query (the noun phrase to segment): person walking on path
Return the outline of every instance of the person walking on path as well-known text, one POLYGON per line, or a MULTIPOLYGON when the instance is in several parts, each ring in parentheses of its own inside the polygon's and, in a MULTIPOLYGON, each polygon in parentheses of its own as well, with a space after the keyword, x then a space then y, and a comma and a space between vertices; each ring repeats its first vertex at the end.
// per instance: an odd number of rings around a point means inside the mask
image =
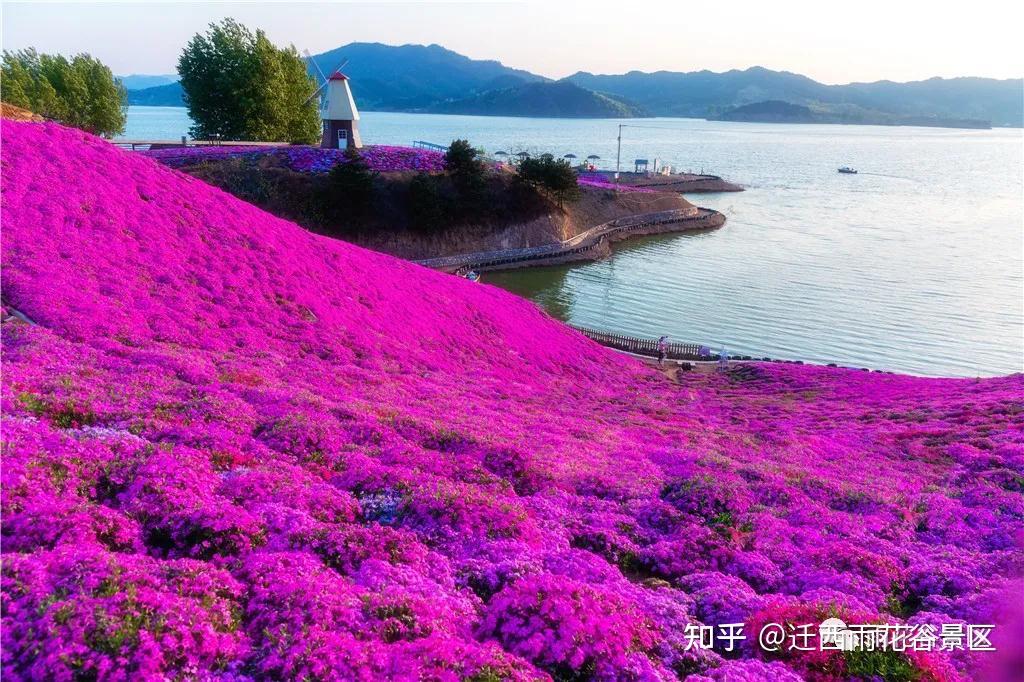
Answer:
POLYGON ((659 338, 657 343, 659 355, 658 364, 659 362, 659 367, 664 367, 664 363, 668 356, 668 337, 664 335, 659 338))

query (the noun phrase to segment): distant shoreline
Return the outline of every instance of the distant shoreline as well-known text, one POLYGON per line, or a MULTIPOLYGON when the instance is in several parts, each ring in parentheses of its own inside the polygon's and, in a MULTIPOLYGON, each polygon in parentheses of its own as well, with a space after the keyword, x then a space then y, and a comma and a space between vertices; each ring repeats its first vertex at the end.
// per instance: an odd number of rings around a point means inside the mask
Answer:
POLYGON ((771 120, 710 118, 705 120, 718 122, 739 123, 756 123, 794 125, 829 125, 852 126, 874 126, 890 128, 901 127, 906 128, 910 127, 951 129, 956 130, 991 130, 995 128, 1010 129, 1021 129, 1020 127, 1008 126, 979 125, 948 123, 928 123, 924 122, 902 123, 868 122, 821 121, 809 120, 771 120))
MULTIPOLYGON (((591 120, 625 121, 630 120, 654 121, 665 119, 671 120, 680 119, 712 122, 777 124, 798 125, 827 125, 868 127, 873 126, 889 128, 915 128, 937 128, 955 130, 1023 130, 1024 126, 994 125, 983 127, 943 124, 914 123, 852 122, 829 121, 743 120, 731 120, 722 118, 690 117, 683 116, 675 117, 658 116, 627 118, 607 118, 559 116, 528 116, 504 114, 464 114, 382 109, 365 109, 363 113, 393 113, 436 116, 469 116, 493 118, 511 118, 576 121, 591 120)), ((180 105, 159 105, 131 104, 128 108, 187 109, 180 105)))
POLYGON ((735 107, 729 110, 711 115, 707 119, 736 122, 841 124, 932 127, 972 129, 992 129, 992 120, 957 116, 919 115, 903 115, 860 109, 851 112, 817 108, 796 104, 782 100, 768 100, 735 107))

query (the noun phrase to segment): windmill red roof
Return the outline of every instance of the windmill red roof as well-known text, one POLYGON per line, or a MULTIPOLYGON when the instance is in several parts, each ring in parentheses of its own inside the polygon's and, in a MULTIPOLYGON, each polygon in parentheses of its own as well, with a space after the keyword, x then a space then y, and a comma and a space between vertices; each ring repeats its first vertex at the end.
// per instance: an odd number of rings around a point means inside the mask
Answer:
POLYGON ((336 80, 348 80, 348 77, 340 71, 336 71, 327 79, 332 81, 336 80))

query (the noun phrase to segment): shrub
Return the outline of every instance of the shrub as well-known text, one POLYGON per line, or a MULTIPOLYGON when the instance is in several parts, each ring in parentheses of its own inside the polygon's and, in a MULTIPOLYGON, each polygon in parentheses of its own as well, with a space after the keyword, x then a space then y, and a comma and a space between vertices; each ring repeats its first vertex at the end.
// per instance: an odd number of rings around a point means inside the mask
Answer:
POLYGON ((469 179, 482 177, 485 168, 479 157, 479 153, 467 140, 457 139, 451 143, 445 155, 446 168, 453 177, 463 179, 469 179))
POLYGON ((545 574, 522 579, 505 588, 491 599, 481 625, 481 634, 486 637, 494 637, 508 650, 552 671, 568 676, 594 670, 598 666, 609 666, 613 669, 625 666, 630 652, 640 652, 652 647, 659 638, 645 620, 632 606, 616 594, 561 576, 545 574))
POLYGON ((560 206, 566 201, 573 201, 579 198, 581 193, 577 181, 577 175, 568 162, 563 160, 557 160, 547 156, 539 158, 526 158, 520 163, 518 171, 520 178, 532 186, 548 192, 553 196, 560 206))
POLYGON ((250 203, 261 204, 268 202, 272 198, 273 189, 265 170, 257 165, 252 158, 243 156, 225 158, 218 164, 206 163, 210 168, 204 170, 208 173, 215 174, 226 191, 250 203))
POLYGON ((437 230, 443 226, 448 213, 446 203, 441 191, 438 179, 426 173, 420 173, 413 177, 409 184, 407 197, 408 213, 413 227, 421 231, 430 232, 437 230))
POLYGON ((468 141, 460 139, 452 142, 445 156, 445 162, 446 168, 453 181, 458 192, 460 201, 469 209, 475 209, 482 206, 486 188, 485 177, 485 167, 479 156, 479 152, 471 146, 468 141))
POLYGON ((373 201, 375 180, 378 174, 373 172, 357 150, 348 148, 345 153, 346 162, 335 165, 328 175, 322 204, 326 215, 333 220, 344 221, 349 218, 362 218, 368 213, 373 201))

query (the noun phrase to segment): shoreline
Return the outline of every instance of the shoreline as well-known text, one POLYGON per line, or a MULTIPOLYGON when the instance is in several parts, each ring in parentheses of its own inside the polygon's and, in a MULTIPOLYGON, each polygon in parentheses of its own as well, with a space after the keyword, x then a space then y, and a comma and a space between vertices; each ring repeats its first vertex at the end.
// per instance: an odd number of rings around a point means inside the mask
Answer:
MULTIPOLYGON (((563 323, 605 348, 638 359, 648 365, 654 366, 666 371, 715 371, 722 366, 719 353, 711 352, 709 345, 690 342, 669 341, 664 366, 658 362, 658 348, 656 339, 621 333, 601 331, 588 327, 579 326, 563 320, 563 323), (706 355, 701 355, 699 349, 703 346, 709 350, 706 355)), ((885 374, 896 374, 890 370, 851 365, 841 365, 836 362, 812 361, 737 353, 732 355, 727 354, 725 365, 731 368, 747 364, 779 364, 804 365, 885 374)))
MULTIPOLYGON (((745 191, 742 186, 725 180, 719 176, 710 174, 678 173, 666 175, 639 173, 627 171, 619 173, 619 183, 624 186, 675 192, 682 194, 697 193, 740 192, 745 191)), ((593 174, 602 175, 607 182, 615 183, 614 172, 599 170, 593 174)))
MULTIPOLYGON (((662 115, 627 118, 582 117, 562 116, 557 117, 513 115, 507 114, 462 114, 391 109, 360 109, 361 113, 404 114, 423 116, 477 116, 487 118, 500 118, 577 121, 620 121, 635 120, 645 122, 663 120, 678 120, 699 121, 713 123, 738 123, 798 125, 895 128, 893 127, 950 130, 1023 130, 1022 126, 993 123, 987 128, 933 125, 918 122, 902 123, 819 121, 772 121, 732 120, 702 116, 662 115)), ((160 109, 175 109, 188 110, 184 104, 154 104, 128 103, 129 108, 160 109)))
POLYGON ((719 228, 727 222, 724 214, 712 209, 695 207, 643 214, 613 220, 591 228, 570 239, 561 242, 534 247, 478 252, 412 261, 427 268, 449 273, 470 269, 480 272, 563 264, 571 262, 597 260, 610 256, 612 243, 638 236, 704 231, 719 228))

